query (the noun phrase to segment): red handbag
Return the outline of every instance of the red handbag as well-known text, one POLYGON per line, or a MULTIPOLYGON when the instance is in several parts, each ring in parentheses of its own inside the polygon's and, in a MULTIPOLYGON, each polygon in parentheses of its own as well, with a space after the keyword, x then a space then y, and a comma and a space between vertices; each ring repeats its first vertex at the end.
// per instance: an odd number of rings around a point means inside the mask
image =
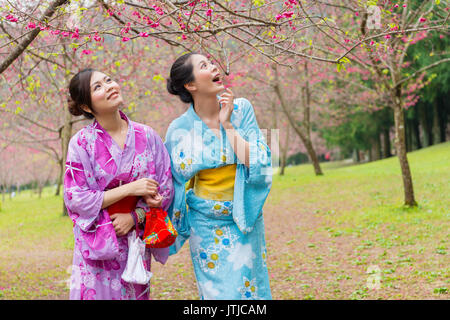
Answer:
POLYGON ((161 208, 150 208, 150 211, 146 212, 146 221, 144 234, 143 239, 146 244, 146 248, 164 248, 169 246, 174 243, 177 236, 178 235, 171 222, 166 211, 161 208))

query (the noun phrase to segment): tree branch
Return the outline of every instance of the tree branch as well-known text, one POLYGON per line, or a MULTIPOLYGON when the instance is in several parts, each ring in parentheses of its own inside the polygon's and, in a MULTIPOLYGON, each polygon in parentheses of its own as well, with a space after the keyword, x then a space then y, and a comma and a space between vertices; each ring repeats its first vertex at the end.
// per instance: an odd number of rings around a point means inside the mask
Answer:
POLYGON ((402 84, 403 83, 408 81, 413 78, 418 74, 434 67, 442 63, 449 62, 450 62, 450 58, 445 58, 429 65, 418 70, 408 77, 401 80, 397 83, 395 85, 397 86, 402 84))
MULTIPOLYGON (((40 28, 35 28, 25 37, 11 53, 7 56, 5 60, 2 61, 0 65, 0 75, 4 71, 23 53, 33 40, 37 37, 40 32, 40 28)), ((40 22, 44 22, 54 14, 59 7, 69 1, 67 0, 56 0, 51 2, 49 6, 39 20, 40 22)))

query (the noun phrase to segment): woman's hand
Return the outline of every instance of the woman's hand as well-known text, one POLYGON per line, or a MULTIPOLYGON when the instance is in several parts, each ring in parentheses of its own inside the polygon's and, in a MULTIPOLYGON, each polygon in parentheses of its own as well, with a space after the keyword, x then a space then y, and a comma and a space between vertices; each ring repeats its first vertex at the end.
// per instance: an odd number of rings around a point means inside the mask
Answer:
POLYGON ((111 220, 115 230, 116 234, 118 237, 126 235, 133 227, 135 223, 133 218, 131 214, 122 214, 118 213, 111 216, 111 220))
POLYGON ((228 88, 227 88, 225 92, 220 96, 219 103, 221 104, 221 108, 219 114, 219 120, 221 124, 225 127, 227 127, 231 123, 230 120, 234 107, 234 95, 232 91, 228 88))
POLYGON ((144 196, 143 198, 149 207, 153 207, 158 208, 162 206, 162 202, 164 198, 159 193, 155 196, 144 196))
POLYGON ((156 181, 152 179, 148 178, 143 178, 138 180, 137 180, 126 185, 129 191, 129 195, 136 196, 154 196, 158 194, 158 189, 159 183, 156 181))

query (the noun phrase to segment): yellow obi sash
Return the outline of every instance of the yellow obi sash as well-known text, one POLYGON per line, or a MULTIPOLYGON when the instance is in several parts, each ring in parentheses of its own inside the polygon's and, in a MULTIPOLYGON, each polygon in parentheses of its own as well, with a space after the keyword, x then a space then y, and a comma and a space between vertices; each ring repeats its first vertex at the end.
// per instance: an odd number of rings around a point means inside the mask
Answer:
POLYGON ((236 164, 223 166, 218 168, 206 169, 200 171, 190 180, 186 189, 192 188, 196 196, 209 200, 228 201, 232 201, 234 194, 234 188, 236 169, 236 164))

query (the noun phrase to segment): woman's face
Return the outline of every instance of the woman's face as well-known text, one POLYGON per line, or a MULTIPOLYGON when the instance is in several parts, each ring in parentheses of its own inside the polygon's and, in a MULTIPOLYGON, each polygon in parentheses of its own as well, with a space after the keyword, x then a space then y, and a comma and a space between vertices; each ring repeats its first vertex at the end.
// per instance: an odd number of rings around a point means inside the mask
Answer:
POLYGON ((123 99, 121 95, 120 88, 117 82, 113 81, 110 77, 101 72, 95 71, 91 77, 90 87, 92 106, 97 114, 107 113, 115 110, 123 103, 123 99))
POLYGON ((187 89, 193 93, 197 92, 199 93, 206 94, 210 93, 213 94, 217 94, 225 89, 225 88, 222 82, 222 76, 218 68, 213 64, 203 55, 196 54, 191 56, 191 62, 193 66, 193 74, 195 79, 192 83, 188 85, 187 89))

